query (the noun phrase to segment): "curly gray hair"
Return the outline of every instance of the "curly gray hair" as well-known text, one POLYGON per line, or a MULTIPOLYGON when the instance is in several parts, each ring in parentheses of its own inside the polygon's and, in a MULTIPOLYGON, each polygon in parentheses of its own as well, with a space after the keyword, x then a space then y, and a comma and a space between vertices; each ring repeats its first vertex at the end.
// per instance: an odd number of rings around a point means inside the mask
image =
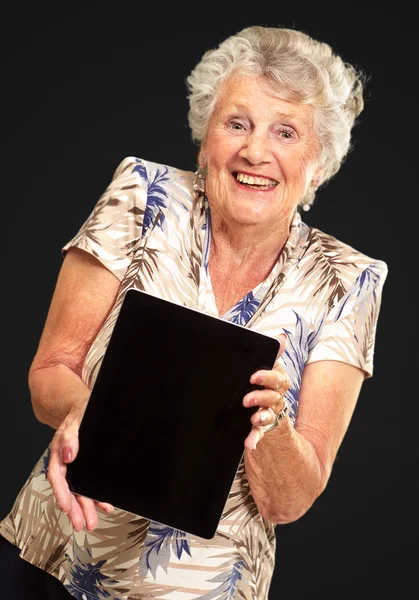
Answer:
MULTIPOLYGON (((199 144, 205 139, 209 122, 217 100, 217 92, 221 84, 234 74, 248 75, 265 78, 272 90, 282 98, 294 102, 308 104, 314 106, 314 126, 321 148, 320 161, 324 168, 323 183, 336 174, 351 147, 351 131, 356 119, 363 110, 363 91, 365 76, 358 69, 342 60, 327 43, 317 41, 301 31, 284 28, 253 26, 244 29, 224 40, 217 48, 207 51, 186 80, 189 93, 189 107, 188 118, 193 140, 199 144)), ((310 204, 314 201, 315 189, 311 187, 300 204, 310 204)))

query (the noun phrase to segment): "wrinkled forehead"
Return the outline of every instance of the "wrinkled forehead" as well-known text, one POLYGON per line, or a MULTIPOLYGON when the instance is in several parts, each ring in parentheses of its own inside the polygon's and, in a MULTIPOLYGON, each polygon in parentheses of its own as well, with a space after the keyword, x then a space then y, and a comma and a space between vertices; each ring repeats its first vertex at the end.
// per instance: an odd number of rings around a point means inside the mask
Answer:
POLYGON ((310 104, 301 101, 301 95, 291 88, 265 77, 253 75, 245 75, 235 72, 218 87, 214 113, 225 112, 236 109, 242 109, 250 112, 254 109, 256 101, 265 102, 272 114, 281 116, 286 115, 291 119, 298 121, 305 121, 308 127, 312 127, 314 119, 314 107, 310 104))
POLYGON ((221 82, 217 90, 217 98, 223 95, 231 93, 242 82, 251 89, 252 87, 256 86, 267 94, 277 98, 283 100, 297 104, 305 105, 309 104, 308 99, 308 95, 303 85, 298 86, 289 82, 280 81, 272 75, 271 76, 247 73, 236 70, 231 73, 228 78, 221 82))

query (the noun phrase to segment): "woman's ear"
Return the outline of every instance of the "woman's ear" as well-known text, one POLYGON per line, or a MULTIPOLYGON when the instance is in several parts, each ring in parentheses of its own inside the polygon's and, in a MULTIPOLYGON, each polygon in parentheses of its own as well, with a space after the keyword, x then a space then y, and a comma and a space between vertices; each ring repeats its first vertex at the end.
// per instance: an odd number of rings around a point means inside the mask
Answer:
POLYGON ((315 188, 317 188, 323 183, 325 167, 322 165, 317 167, 315 171, 311 180, 311 186, 315 188))
POLYGON ((207 166, 207 156, 206 151, 205 144, 202 140, 198 154, 198 165, 202 168, 206 168, 207 166))
POLYGON ((207 159, 205 151, 200 151, 199 156, 199 166, 202 168, 206 168, 207 166, 207 159))

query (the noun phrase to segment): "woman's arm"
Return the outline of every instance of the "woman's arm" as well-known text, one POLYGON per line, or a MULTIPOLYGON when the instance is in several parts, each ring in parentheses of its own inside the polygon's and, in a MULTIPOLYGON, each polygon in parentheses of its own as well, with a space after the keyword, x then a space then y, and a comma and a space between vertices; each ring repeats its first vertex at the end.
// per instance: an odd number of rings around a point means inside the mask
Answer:
MULTIPOLYGON (((329 479, 337 452, 345 434, 352 416, 365 374, 362 370, 339 361, 318 361, 306 366, 303 373, 299 402, 298 417, 294 428, 290 420, 286 418, 281 421, 278 427, 265 435, 254 451, 249 450, 253 441, 246 440, 245 465, 252 494, 261 514, 270 521, 282 524, 292 522, 304 515, 325 488, 329 479)), ((268 388, 273 385, 268 379, 265 383, 268 388)), ((257 413, 252 417, 252 421, 257 419, 257 413)), ((263 391, 258 393, 262 397, 263 391)))
POLYGON ((70 247, 62 265, 38 348, 29 371, 29 386, 33 408, 38 419, 56 429, 50 445, 50 456, 48 470, 48 479, 60 507, 68 516, 77 532, 85 526, 90 530, 95 528, 98 520, 96 506, 110 513, 114 508, 106 502, 95 502, 88 498, 72 494, 66 479, 67 464, 76 458, 78 451, 78 430, 91 391, 81 380, 83 364, 88 351, 115 302, 120 284, 119 280, 95 258, 87 252, 70 247))
POLYGON ((87 252, 71 247, 67 253, 60 272, 38 348, 29 371, 28 381, 33 409, 38 420, 56 429, 71 410, 78 411, 82 415, 90 392, 81 379, 82 367, 89 348, 114 304, 120 283, 118 279, 95 258, 87 252))

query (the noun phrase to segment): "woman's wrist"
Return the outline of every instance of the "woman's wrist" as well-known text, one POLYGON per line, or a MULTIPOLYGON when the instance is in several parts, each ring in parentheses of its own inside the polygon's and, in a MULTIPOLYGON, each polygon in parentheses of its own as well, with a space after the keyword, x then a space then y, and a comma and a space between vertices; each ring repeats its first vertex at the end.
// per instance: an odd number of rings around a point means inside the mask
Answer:
POLYGON ((263 425, 260 426, 264 434, 265 434, 275 429, 280 425, 282 421, 288 417, 289 409, 288 405, 286 400, 284 398, 284 404, 281 410, 276 413, 272 410, 274 414, 274 422, 269 424, 263 425))

